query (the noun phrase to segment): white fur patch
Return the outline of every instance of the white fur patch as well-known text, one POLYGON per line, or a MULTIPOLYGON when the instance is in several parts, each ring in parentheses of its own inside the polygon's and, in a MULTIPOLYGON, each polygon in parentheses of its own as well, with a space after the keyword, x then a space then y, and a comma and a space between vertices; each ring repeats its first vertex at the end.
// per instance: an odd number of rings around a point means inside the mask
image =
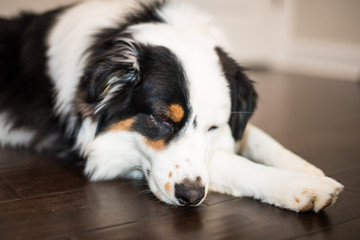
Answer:
POLYGON ((80 154, 84 154, 88 146, 93 140, 95 137, 97 127, 97 123, 92 121, 91 118, 88 117, 82 121, 82 124, 79 131, 77 135, 75 147, 80 151, 80 154))
POLYGON ((9 119, 8 115, 5 113, 1 113, 0 116, 0 142, 2 146, 21 147, 27 147, 31 142, 36 133, 35 131, 24 128, 14 129, 15 130, 12 129, 13 125, 9 119))
POLYGON ((253 197, 267 203, 295 211, 308 211, 313 210, 317 212, 335 202, 339 194, 342 190, 343 186, 331 178, 325 177, 313 176, 297 172, 270 167, 254 163, 243 157, 230 153, 219 151, 213 155, 210 167, 211 175, 210 190, 230 194, 236 196, 244 196, 253 197))
POLYGON ((257 162, 270 166, 283 169, 292 170, 309 174, 317 176, 325 176, 323 172, 318 168, 308 162, 287 149, 280 144, 270 136, 252 124, 248 124, 245 130, 243 138, 238 145, 238 152, 242 155, 257 162))
MULTIPOLYGON (((138 144, 134 137, 135 132, 121 131, 119 132, 107 132, 99 136, 88 145, 85 154, 87 157, 85 172, 93 181, 106 180, 113 179, 122 176, 124 176, 135 168, 141 167, 144 161, 142 156, 137 146, 138 144)), ((135 176, 139 177, 139 174, 131 175, 131 174, 127 176, 135 176)))

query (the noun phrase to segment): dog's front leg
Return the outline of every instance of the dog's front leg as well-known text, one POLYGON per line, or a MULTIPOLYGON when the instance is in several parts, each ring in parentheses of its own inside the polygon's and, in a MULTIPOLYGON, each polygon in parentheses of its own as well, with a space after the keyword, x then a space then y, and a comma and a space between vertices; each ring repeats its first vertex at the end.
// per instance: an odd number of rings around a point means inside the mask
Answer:
POLYGON ((314 176, 293 171, 270 167, 255 163, 243 157, 234 154, 219 150, 214 153, 210 165, 210 190, 237 196, 242 196, 253 197, 267 203, 295 211, 308 211, 313 210, 317 212, 335 202, 338 195, 342 190, 343 186, 331 178, 318 176, 314 176))
POLYGON ((244 135, 241 141, 239 141, 237 145, 237 149, 238 153, 252 160, 266 165, 271 166, 278 168, 291 170, 306 173, 311 175, 320 176, 325 176, 323 171, 311 164, 297 155, 287 149, 280 144, 274 139, 260 129, 254 126, 255 125, 248 124, 245 131, 244 135))

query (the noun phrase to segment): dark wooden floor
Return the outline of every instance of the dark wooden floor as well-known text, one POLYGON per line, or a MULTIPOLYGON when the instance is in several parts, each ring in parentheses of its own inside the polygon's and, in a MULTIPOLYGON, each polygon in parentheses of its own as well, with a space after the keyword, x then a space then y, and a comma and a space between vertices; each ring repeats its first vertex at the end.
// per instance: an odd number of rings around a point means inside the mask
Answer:
POLYGON ((360 84, 296 76, 281 75, 266 73, 250 74, 256 80, 260 98, 259 108, 252 121, 268 132, 289 148, 320 167, 329 175, 345 185, 345 189, 334 206, 319 213, 296 213, 270 206, 248 198, 240 199, 224 195, 212 193, 201 208, 176 208, 160 203, 148 192, 145 183, 120 180, 112 182, 98 183, 89 183, 81 172, 81 167, 67 164, 51 157, 22 150, 0 149, 0 239, 153 239, 329 239, 360 239, 360 84))

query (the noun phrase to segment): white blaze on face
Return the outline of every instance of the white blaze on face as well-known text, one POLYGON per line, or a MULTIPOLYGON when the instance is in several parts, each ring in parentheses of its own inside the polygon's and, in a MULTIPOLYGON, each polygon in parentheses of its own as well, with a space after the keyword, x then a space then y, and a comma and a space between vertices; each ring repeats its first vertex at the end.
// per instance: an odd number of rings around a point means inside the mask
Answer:
POLYGON ((215 48, 218 44, 217 39, 212 36, 213 32, 211 29, 206 29, 206 24, 199 24, 200 30, 197 32, 195 27, 189 33, 189 29, 186 30, 170 20, 173 24, 173 26, 165 24, 142 24, 131 27, 131 30, 136 41, 146 44, 156 45, 166 47, 176 55, 183 67, 187 79, 189 91, 191 114, 188 121, 181 132, 180 136, 171 141, 167 147, 161 151, 148 150, 144 149, 151 160, 151 173, 148 178, 150 188, 159 199, 168 203, 175 204, 179 204, 174 194, 176 184, 180 183, 187 179, 194 182, 199 176, 207 191, 209 179, 208 170, 209 156, 212 150, 212 144, 216 139, 218 132, 227 127, 227 122, 229 118, 231 105, 230 98, 230 92, 227 81, 224 77, 215 48), (220 127, 218 129, 210 132, 207 130, 212 126, 220 127), (196 117, 196 128, 194 123, 196 117))

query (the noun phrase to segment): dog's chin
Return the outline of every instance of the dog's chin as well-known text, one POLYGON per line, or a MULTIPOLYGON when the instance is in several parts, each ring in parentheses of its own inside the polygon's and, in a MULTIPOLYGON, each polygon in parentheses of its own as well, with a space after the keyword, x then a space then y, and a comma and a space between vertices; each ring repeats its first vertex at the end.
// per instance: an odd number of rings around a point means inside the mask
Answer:
POLYGON ((199 203, 191 205, 183 204, 182 204, 177 200, 173 197, 171 197, 167 195, 160 195, 157 193, 155 193, 153 192, 157 199, 166 204, 176 207, 196 207, 202 204, 205 198, 202 199, 199 203))
POLYGON ((166 204, 176 206, 181 206, 181 205, 173 195, 172 196, 164 193, 161 191, 157 189, 150 188, 154 196, 160 201, 166 204))
POLYGON ((157 199, 166 204, 174 206, 181 206, 181 204, 176 200, 175 200, 168 196, 164 195, 160 196, 156 195, 157 199))

